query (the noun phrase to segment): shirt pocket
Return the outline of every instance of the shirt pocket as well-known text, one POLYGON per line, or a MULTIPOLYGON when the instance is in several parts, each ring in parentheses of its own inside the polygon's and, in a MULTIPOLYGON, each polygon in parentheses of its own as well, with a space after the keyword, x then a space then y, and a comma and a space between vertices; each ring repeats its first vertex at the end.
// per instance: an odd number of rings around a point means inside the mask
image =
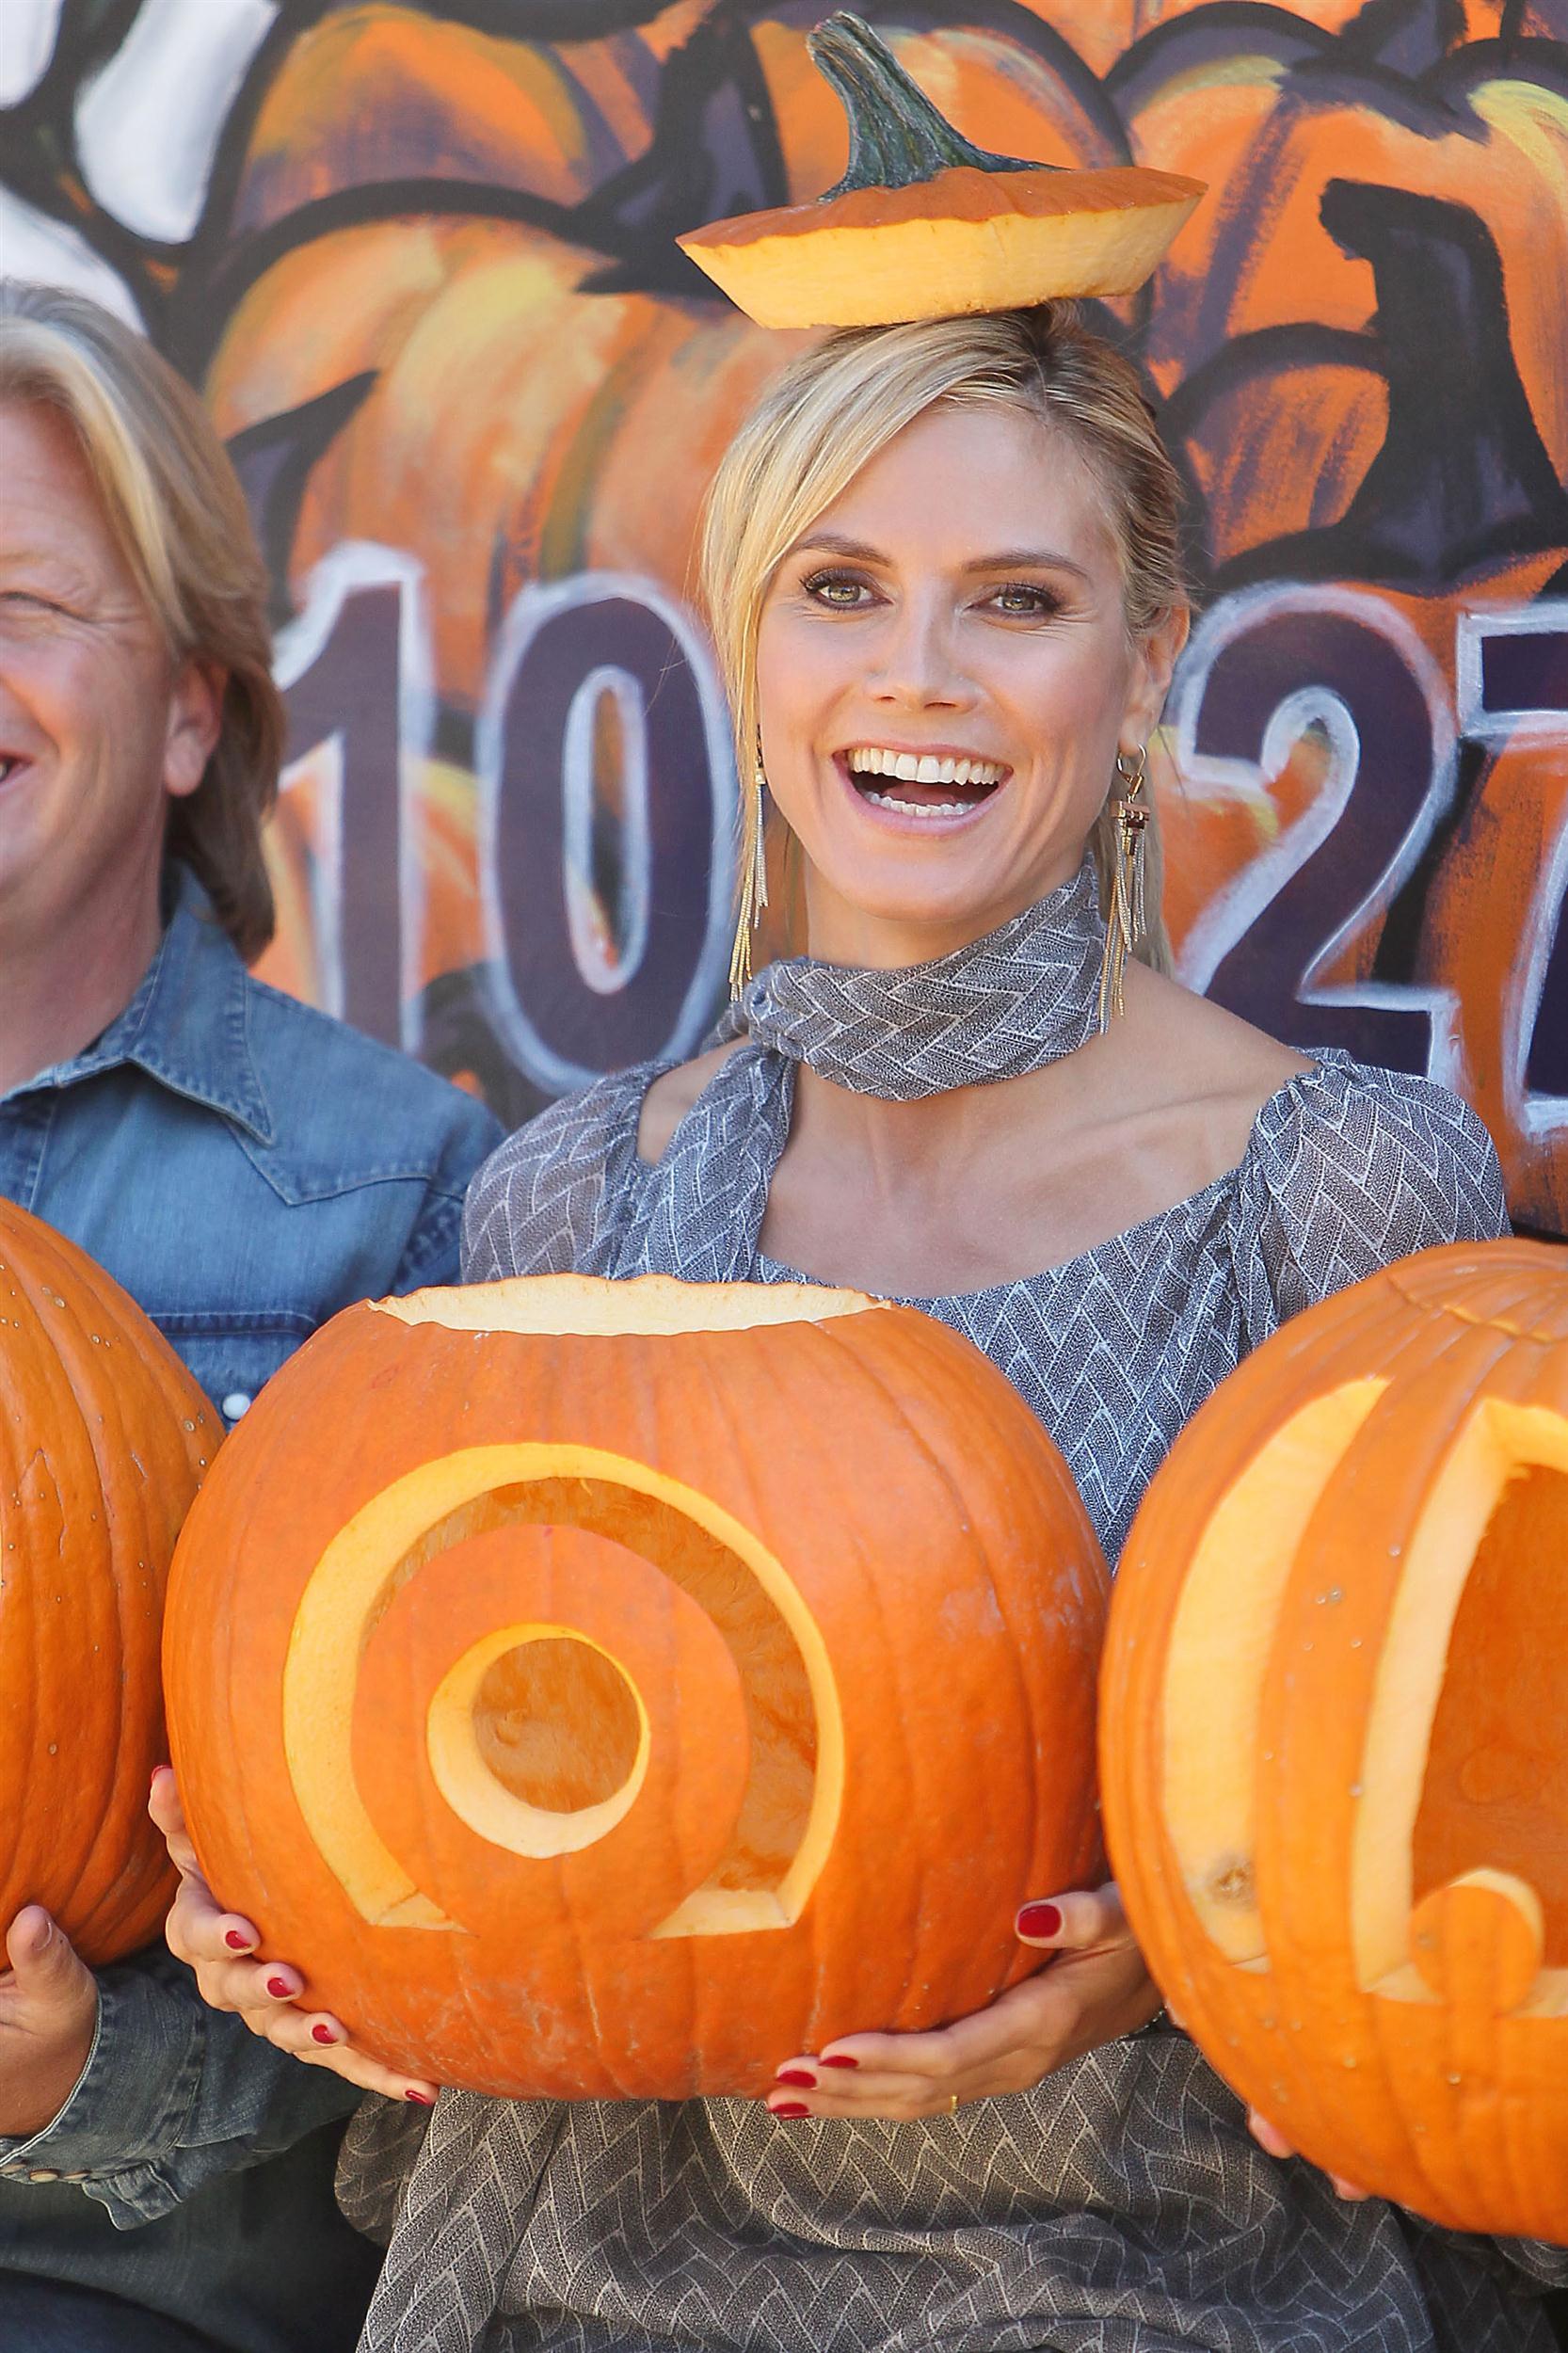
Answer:
POLYGON ((309 1316, 289 1310, 242 1312, 183 1310, 152 1318, 221 1417, 225 1429, 232 1428, 246 1413, 264 1385, 315 1327, 309 1316))

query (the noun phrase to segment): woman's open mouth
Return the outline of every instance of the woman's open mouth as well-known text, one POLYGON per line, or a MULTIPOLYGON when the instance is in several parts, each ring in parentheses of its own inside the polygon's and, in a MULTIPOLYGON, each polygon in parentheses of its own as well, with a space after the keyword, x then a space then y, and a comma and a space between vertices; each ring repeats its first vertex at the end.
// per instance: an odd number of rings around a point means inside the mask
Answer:
POLYGON ((994 795, 1011 773, 1007 764, 957 751, 916 751, 887 746, 857 744, 836 756, 850 786, 862 801, 897 818, 950 824, 972 816, 994 795))

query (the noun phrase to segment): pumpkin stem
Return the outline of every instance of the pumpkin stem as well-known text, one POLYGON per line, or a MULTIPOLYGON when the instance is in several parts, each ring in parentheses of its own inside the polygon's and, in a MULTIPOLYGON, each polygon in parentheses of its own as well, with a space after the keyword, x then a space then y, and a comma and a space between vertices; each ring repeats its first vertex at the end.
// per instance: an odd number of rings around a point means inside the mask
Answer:
POLYGON ((850 123, 850 158, 846 174, 821 200, 872 187, 898 188, 924 182, 952 168, 966 167, 987 172, 1054 168, 1030 160, 999 155, 976 147, 949 123, 904 70, 886 44, 861 19, 847 11, 838 11, 808 36, 808 55, 840 98, 850 123))

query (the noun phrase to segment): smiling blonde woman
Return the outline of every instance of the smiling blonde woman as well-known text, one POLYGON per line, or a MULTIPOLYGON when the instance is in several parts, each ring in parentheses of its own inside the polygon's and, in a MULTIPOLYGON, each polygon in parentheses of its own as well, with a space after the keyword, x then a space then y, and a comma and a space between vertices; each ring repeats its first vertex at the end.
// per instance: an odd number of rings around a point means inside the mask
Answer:
MULTIPOLYGON (((1425 1081, 1287 1049, 1164 977, 1155 912, 1138 936, 1143 755, 1185 634, 1175 481, 1128 365, 1059 309, 836 336, 792 369, 736 442, 714 488, 707 538, 708 595, 733 699, 754 850, 764 790, 799 854, 811 953, 771 965, 744 986, 711 1050, 688 1066, 633 1068, 553 1107, 488 1162, 467 1205, 468 1280, 561 1271, 768 1283, 798 1275, 908 1299, 965 1332, 1005 1371, 1063 1449, 1112 1559, 1144 1488, 1186 1418, 1246 1352, 1304 1305, 1412 1248, 1503 1230, 1499 1175, 1486 1133, 1456 1099, 1425 1081)), ((505 2104, 443 2091, 431 2117, 373 2102, 350 2128, 339 2194, 361 2227, 392 2243, 363 2343, 377 2353, 1543 2353, 1552 2340, 1529 2285, 1568 2275, 1568 2255, 1479 2249, 1263 2154, 1236 2102, 1159 2006, 1112 1887, 1041 1891, 1016 1924, 1052 1966, 940 2033, 849 2035, 818 2053, 784 2053, 766 2102, 505 2104)), ((254 1964, 223 1961, 223 1916, 192 1876, 170 1929, 215 1993, 293 2049, 320 2028, 352 2069, 341 2024, 269 2006, 254 1964)))

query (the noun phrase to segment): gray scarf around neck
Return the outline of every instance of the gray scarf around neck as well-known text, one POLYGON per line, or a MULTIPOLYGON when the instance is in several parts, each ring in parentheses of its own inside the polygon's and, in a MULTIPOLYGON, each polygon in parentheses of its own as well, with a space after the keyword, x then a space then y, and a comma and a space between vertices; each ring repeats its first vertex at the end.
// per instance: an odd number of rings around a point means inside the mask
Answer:
POLYGON ((753 1279, 769 1185, 789 1134, 795 1072, 802 1062, 833 1084, 884 1100, 902 1101, 1028 1074, 1079 1048, 1098 1030, 1098 979, 1105 936, 1093 862, 1087 856, 1073 878, 986 936, 927 964, 894 969, 836 967, 806 956, 776 962, 758 975, 722 1019, 712 1043, 744 1037, 680 1124, 609 1263, 592 1271, 619 1277, 655 1272, 699 1283, 753 1279))

